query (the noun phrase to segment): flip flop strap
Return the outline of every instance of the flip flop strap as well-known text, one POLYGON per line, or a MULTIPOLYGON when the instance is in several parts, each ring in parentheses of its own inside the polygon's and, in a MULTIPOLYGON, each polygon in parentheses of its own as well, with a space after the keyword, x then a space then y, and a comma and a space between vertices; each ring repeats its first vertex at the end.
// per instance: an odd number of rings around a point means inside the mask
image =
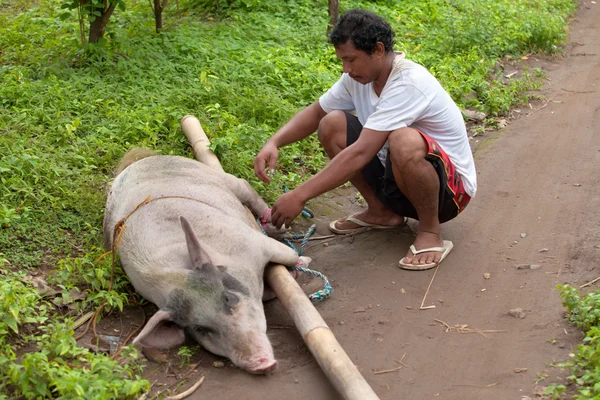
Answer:
POLYGON ((418 250, 413 246, 415 245, 411 245, 410 248, 410 249, 414 256, 415 255, 427 252, 438 252, 442 253, 446 250, 442 247, 435 247, 418 250))
POLYGON ((352 222, 362 227, 369 227, 373 225, 362 221, 357 219, 352 216, 348 216, 350 217, 346 217, 346 221, 352 222))

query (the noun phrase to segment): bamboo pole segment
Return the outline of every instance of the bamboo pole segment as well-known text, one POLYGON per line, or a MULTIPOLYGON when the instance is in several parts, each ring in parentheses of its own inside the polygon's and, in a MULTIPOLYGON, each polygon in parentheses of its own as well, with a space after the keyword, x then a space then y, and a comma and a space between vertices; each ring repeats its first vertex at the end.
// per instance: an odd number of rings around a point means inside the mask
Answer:
POLYGON ((277 295, 279 300, 293 320, 307 346, 330 381, 345 400, 375 400, 379 399, 339 343, 330 329, 297 283, 283 266, 271 264, 265 271, 265 278, 277 295))
MULTIPOLYGON (((332 332, 301 288, 283 265, 275 264, 269 264, 265 271, 265 279, 276 294, 281 303, 293 320, 307 346, 330 381, 345 400, 380 400, 338 342, 332 332)), ((181 127, 193 148, 196 159, 218 170, 223 170, 217 157, 209 148, 209 141, 199 122, 194 116, 186 115, 181 119, 181 127)))
POLYGON ((210 142, 200 123, 197 118, 191 115, 187 115, 182 118, 180 124, 182 129, 191 145, 197 160, 213 168, 223 171, 223 169, 216 155, 210 150, 209 146, 210 142))

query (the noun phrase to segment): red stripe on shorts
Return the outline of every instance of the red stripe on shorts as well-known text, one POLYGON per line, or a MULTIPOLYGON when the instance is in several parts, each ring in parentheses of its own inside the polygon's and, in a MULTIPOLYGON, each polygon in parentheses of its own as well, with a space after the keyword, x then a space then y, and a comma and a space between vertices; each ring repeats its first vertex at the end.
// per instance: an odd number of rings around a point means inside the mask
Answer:
POLYGON ((443 163, 447 179, 447 186, 452 192, 454 194, 453 199, 458 209, 458 213, 462 212, 469 202, 471 198, 465 191, 463 183, 460 175, 456 170, 449 157, 436 141, 422 132, 419 132, 427 143, 428 147, 428 154, 439 158, 443 163))

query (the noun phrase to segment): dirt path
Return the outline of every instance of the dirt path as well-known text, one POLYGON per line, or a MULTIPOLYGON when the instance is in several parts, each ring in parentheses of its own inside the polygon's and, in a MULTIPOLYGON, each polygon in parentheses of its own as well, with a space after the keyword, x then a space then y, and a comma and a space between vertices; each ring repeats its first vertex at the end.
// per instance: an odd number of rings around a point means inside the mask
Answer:
MULTIPOLYGON (((584 283, 598 276, 600 232, 600 179, 597 170, 600 158, 600 5, 585 1, 572 25, 568 56, 544 65, 549 77, 544 93, 554 101, 533 106, 538 110, 513 122, 509 127, 487 139, 476 151, 480 190, 463 215, 443 227, 443 235, 454 242, 455 248, 440 268, 425 302, 436 309, 418 310, 434 271, 418 272, 402 271, 395 266, 414 238, 407 232, 373 232, 329 241, 328 246, 314 242, 307 251, 316 266, 334 281, 335 293, 329 300, 317 306, 340 342, 381 399, 519 399, 526 395, 534 397, 535 378, 556 374, 556 370, 548 367, 549 362, 564 360, 581 335, 564 321, 556 284, 565 282, 584 283), (473 328, 506 330, 485 335, 448 332, 435 319, 454 325, 467 324, 473 328), (405 368, 395 372, 375 375, 373 371, 394 368, 405 353, 405 368), (509 310, 519 307, 526 311, 524 320, 506 315, 509 310), (516 264, 540 264, 540 269, 516 269, 516 264), (516 374, 515 368, 528 369, 516 374)), ((271 377, 253 377, 234 368, 211 368, 216 357, 203 352, 199 370, 207 376, 204 385, 191 399, 338 399, 277 300, 266 305, 270 336, 280 365, 271 377)), ((319 233, 326 234, 327 221, 360 206, 346 200, 353 197, 352 189, 344 189, 311 205, 317 210, 319 233)), ((524 107, 522 115, 534 111, 524 107)))

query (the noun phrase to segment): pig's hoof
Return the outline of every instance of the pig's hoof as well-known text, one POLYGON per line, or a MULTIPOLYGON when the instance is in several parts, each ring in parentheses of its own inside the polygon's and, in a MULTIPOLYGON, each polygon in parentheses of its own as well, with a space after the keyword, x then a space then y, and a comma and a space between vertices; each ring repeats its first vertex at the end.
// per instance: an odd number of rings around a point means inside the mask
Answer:
POLYGON ((312 260, 310 257, 302 256, 300 256, 296 264, 296 267, 307 268, 312 260))
POLYGON ((275 370, 277 365, 277 361, 273 359, 264 358, 260 358, 250 362, 246 367, 247 371, 254 374, 267 374, 275 370))
POLYGON ((263 225, 263 228, 265 232, 268 236, 277 240, 280 240, 284 238, 287 232, 287 229, 282 226, 281 228, 277 228, 269 222, 263 225))

